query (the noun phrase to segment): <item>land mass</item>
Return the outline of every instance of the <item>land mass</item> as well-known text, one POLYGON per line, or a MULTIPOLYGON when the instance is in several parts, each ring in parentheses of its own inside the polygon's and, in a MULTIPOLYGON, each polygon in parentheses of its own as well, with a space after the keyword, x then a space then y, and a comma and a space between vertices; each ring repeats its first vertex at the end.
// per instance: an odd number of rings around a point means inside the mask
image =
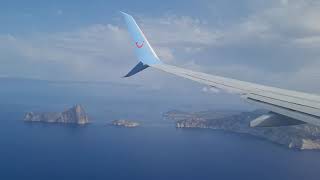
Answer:
POLYGON ((192 113, 180 111, 170 111, 164 114, 164 118, 174 120, 177 128, 206 128, 246 134, 252 135, 284 146, 289 148, 303 150, 320 150, 320 127, 308 124, 302 125, 282 127, 265 127, 253 128, 249 127, 249 122, 266 112, 260 110, 249 112, 242 112, 222 110, 223 111, 210 111, 196 112, 192 113))
POLYGON ((83 125, 89 123, 89 119, 84 109, 81 105, 75 105, 72 107, 62 112, 27 112, 24 117, 24 121, 27 122, 38 122, 53 123, 57 123, 74 124, 83 125))
POLYGON ((112 121, 111 125, 115 126, 119 126, 129 128, 138 127, 140 124, 138 122, 126 120, 116 120, 112 121))

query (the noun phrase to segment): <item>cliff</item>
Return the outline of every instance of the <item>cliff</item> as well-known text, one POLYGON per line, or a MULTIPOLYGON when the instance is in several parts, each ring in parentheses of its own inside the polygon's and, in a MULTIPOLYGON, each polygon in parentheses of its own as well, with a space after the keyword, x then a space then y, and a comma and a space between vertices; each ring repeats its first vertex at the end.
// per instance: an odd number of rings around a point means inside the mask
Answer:
POLYGON ((165 114, 165 118, 175 120, 177 128, 206 128, 229 131, 239 133, 243 133, 255 136, 290 148, 304 150, 308 149, 311 150, 320 150, 320 127, 308 124, 304 125, 293 126, 283 127, 267 127, 253 128, 249 127, 249 122, 264 113, 263 111, 244 112, 240 112, 236 113, 235 111, 227 112, 229 111, 213 111, 193 113, 181 112, 176 111, 172 111, 165 114))
POLYGON ((61 112, 30 112, 26 113, 24 117, 24 121, 29 122, 37 122, 56 123, 60 123, 77 124, 81 125, 89 123, 89 119, 84 109, 81 105, 76 105, 71 108, 65 111, 61 112))

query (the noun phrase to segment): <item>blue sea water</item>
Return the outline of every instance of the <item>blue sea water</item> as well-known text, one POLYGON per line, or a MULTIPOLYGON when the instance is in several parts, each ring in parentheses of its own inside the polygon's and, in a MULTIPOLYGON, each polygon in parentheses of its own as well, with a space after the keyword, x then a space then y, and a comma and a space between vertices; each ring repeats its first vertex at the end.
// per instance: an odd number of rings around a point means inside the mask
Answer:
POLYGON ((319 179, 320 152, 308 151, 295 151, 249 136, 210 130, 203 130, 197 129, 191 130, 175 129, 173 125, 166 124, 153 126, 147 125, 132 129, 111 127, 101 123, 91 124, 83 127, 34 123, 23 123, 17 113, 12 113, 1 114, 0 139, 0 179, 31 179, 35 180, 54 179, 129 179, 146 180, 153 179, 157 180, 196 179, 210 180, 215 179, 258 179, 262 180, 275 179, 319 179))
POLYGON ((226 179, 263 180, 289 179, 294 180, 303 179, 318 180, 320 176, 320 152, 314 151, 296 151, 250 136, 219 131, 200 129, 176 129, 173 122, 162 120, 161 113, 176 107, 182 107, 193 110, 204 109, 196 104, 203 104, 205 108, 215 106, 210 102, 216 102, 219 107, 223 104, 217 99, 212 100, 205 96, 201 100, 201 95, 191 96, 173 96, 181 99, 171 98, 164 99, 171 93, 164 95, 135 92, 133 88, 120 87, 116 90, 112 89, 115 85, 92 87, 87 84, 79 85, 62 84, 8 79, 10 80, 1 80, 0 101, 0 180, 19 180, 23 179, 38 180, 91 180, 95 179, 102 180, 110 179, 119 180, 125 179, 150 180, 222 180, 226 179), (83 127, 66 125, 34 123, 26 123, 22 121, 24 113, 28 111, 60 111, 72 105, 72 103, 83 103, 93 123, 83 127), (131 129, 111 127, 106 124, 111 121, 121 118, 143 121, 141 127, 131 129), (143 98, 141 94, 147 94, 143 98))

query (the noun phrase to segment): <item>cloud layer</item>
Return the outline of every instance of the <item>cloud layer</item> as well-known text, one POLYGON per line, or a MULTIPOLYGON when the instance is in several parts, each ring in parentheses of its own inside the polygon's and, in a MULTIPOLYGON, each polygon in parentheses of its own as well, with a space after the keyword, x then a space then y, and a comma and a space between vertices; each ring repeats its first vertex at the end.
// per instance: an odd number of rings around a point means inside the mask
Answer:
MULTIPOLYGON (((274 0, 260 3, 245 0, 246 13, 239 12, 239 18, 235 18, 238 12, 233 12, 234 16, 224 18, 213 16, 201 18, 190 17, 186 14, 169 14, 158 17, 148 14, 134 14, 160 57, 166 62, 198 70, 255 82, 309 91, 318 93, 320 76, 318 70, 320 66, 320 26, 318 22, 320 15, 320 2, 311 0, 302 1, 298 0, 274 0)), ((161 88, 170 85, 178 90, 183 86, 187 86, 187 82, 183 80, 177 84, 175 78, 158 72, 149 70, 129 80, 121 80, 121 76, 125 74, 136 62, 128 35, 122 22, 119 18, 115 24, 95 24, 85 27, 71 30, 66 32, 46 33, 39 32, 28 35, 20 35, 0 34, 0 50, 3 64, 0 68, 1 75, 31 77, 43 79, 70 80, 108 81, 143 84, 153 88, 161 88)), ((217 9, 217 4, 210 2, 200 2, 207 4, 208 12, 213 8, 217 9)), ((227 11, 221 7, 221 11, 227 11)), ((60 17, 65 14, 59 13, 60 17)))

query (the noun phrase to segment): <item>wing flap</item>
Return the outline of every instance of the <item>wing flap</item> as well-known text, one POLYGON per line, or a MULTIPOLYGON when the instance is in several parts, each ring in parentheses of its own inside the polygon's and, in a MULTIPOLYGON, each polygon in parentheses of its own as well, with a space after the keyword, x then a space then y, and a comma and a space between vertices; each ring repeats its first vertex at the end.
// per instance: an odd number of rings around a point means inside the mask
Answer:
POLYGON ((315 125, 320 126, 320 117, 309 114, 306 112, 297 111, 295 110, 284 107, 279 106, 275 104, 268 103, 252 99, 248 99, 246 100, 261 107, 275 113, 279 114, 295 119, 308 123, 315 125))
POLYGON ((250 127, 271 127, 288 126, 305 124, 305 122, 294 119, 289 117, 274 113, 270 112, 270 113, 262 115, 255 119, 250 122, 250 127))

